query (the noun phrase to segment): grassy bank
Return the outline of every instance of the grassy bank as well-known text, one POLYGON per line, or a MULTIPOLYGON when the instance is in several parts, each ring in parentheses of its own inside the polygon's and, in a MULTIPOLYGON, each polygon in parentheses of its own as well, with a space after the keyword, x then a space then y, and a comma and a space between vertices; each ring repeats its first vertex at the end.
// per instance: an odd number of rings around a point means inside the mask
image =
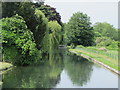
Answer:
POLYGON ((6 70, 14 65, 12 65, 12 64, 4 62, 0 62, 0 71, 5 70, 6 70))
MULTIPOLYGON (((4 62, 0 62, 0 74, 2 74, 3 73, 11 67, 13 67, 13 65, 9 63, 4 62)), ((1 86, 3 82, 1 80, 0 82, 0 86, 1 86)))
POLYGON ((96 47, 77 47, 74 49, 69 49, 69 51, 73 52, 79 55, 82 54, 90 57, 98 61, 103 63, 103 64, 107 65, 112 68, 116 70, 120 71, 120 65, 118 65, 118 51, 116 50, 110 50, 104 51, 100 50, 96 47))

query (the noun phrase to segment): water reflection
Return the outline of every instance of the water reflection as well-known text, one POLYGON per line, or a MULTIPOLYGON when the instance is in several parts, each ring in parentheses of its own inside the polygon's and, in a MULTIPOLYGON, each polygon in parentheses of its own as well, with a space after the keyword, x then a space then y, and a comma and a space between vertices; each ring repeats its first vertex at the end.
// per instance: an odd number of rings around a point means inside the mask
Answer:
POLYGON ((105 69, 101 68, 97 66, 91 62, 81 57, 74 55, 69 54, 66 50, 62 49, 58 50, 52 51, 49 53, 49 56, 44 57, 43 61, 45 61, 44 63, 35 65, 35 66, 17 67, 12 70, 13 71, 9 71, 1 76, 3 76, 3 83, 2 87, 5 88, 56 88, 82 88, 80 87, 88 88, 92 87, 93 88, 105 88, 105 87, 109 88, 110 86, 113 88, 117 88, 117 82, 115 82, 119 79, 114 74, 105 69), (100 83, 105 83, 103 84, 100 83))
POLYGON ((92 70, 93 63, 88 61, 88 60, 85 59, 81 57, 74 55, 66 55, 64 59, 65 70, 66 70, 68 75, 73 83, 74 84, 79 85, 77 86, 82 86, 86 84, 90 79, 92 70))
POLYGON ((51 53, 48 61, 44 64, 39 65, 35 66, 19 67, 15 68, 11 71, 10 71, 7 73, 3 75, 3 88, 51 88, 53 87, 59 82, 60 78, 60 74, 63 69, 63 65, 62 58, 59 53, 53 54, 55 53, 51 53))

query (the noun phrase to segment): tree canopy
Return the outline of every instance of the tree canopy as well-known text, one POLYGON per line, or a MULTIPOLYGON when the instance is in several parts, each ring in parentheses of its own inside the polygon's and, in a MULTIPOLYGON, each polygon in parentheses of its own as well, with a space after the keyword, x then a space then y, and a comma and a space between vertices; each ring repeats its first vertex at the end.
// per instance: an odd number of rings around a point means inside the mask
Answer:
POLYGON ((105 22, 101 23, 102 22, 98 22, 92 27, 94 27, 94 31, 95 31, 97 37, 99 37, 104 36, 105 38, 105 36, 108 37, 109 37, 114 40, 118 40, 118 30, 116 29, 111 25, 110 24, 105 22))
POLYGON ((74 45, 78 45, 89 46, 93 44, 94 34, 92 26, 91 27, 90 17, 89 17, 85 14, 78 12, 74 14, 73 15, 70 19, 68 23, 66 24, 65 29, 65 38, 68 45, 72 44, 73 42, 74 45))
POLYGON ((50 6, 51 5, 40 5, 36 7, 40 10, 41 10, 48 19, 50 21, 56 21, 61 25, 62 24, 61 20, 61 16, 60 15, 56 10, 55 8, 50 6))
MULTIPOLYGON (((36 53, 36 45, 34 41, 33 33, 28 29, 26 24, 25 23, 25 22, 21 16, 16 15, 10 18, 4 18, 1 20, 0 21, 1 23, 0 24, 2 27, 2 31, 1 29, 2 34, 2 38, 3 48, 4 49, 7 47, 12 47, 12 46, 16 47, 19 51, 18 50, 19 54, 20 54, 24 56, 25 54, 26 58, 28 56, 30 57, 35 55, 36 53)), ((26 64, 30 62, 31 61, 28 61, 24 59, 23 62, 22 59, 21 61, 17 60, 17 61, 12 62, 13 64, 16 63, 21 64, 26 64), (22 62, 23 63, 19 63, 21 62, 22 61, 22 62)))

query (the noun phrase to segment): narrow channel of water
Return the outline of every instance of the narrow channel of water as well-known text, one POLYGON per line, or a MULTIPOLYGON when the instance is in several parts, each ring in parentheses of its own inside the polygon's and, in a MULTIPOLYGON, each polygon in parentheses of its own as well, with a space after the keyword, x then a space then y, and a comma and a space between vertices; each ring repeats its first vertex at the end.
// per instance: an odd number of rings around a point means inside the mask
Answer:
POLYGON ((51 54, 49 59, 46 63, 35 66, 19 67, 17 67, 13 69, 2 75, 3 77, 3 83, 2 88, 118 88, 118 76, 112 72, 89 61, 79 56, 69 54, 66 50, 62 49, 61 49, 55 53, 53 53, 51 54))

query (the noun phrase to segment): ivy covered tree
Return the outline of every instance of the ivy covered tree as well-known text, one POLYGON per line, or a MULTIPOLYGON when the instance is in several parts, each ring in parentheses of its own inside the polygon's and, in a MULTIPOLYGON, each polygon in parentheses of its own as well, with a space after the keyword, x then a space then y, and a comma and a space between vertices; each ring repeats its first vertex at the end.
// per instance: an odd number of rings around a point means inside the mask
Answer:
POLYGON ((89 17, 85 14, 78 12, 74 14, 73 15, 70 19, 68 23, 66 24, 65 29, 65 38, 66 42, 68 45, 72 44, 76 46, 77 45, 89 46, 93 44, 94 40, 94 35, 93 28, 91 26, 90 17, 89 17))

